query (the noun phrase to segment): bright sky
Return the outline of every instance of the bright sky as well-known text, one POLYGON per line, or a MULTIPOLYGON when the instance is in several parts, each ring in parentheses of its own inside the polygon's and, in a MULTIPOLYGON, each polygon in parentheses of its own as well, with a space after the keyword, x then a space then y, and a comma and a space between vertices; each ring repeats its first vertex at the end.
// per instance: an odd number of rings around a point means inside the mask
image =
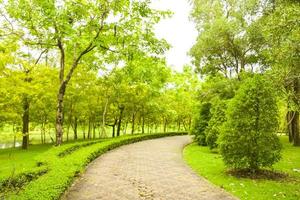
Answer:
POLYGON ((193 45, 196 40, 197 34, 194 23, 189 20, 189 14, 191 9, 191 5, 189 4, 188 0, 152 0, 152 7, 156 9, 165 10, 170 10, 174 13, 172 17, 168 19, 162 20, 156 27, 155 31, 158 38, 163 38, 167 40, 169 44, 173 47, 167 52, 167 61, 169 65, 173 68, 178 71, 182 71, 183 66, 190 63, 190 59, 187 54, 190 49, 193 45))

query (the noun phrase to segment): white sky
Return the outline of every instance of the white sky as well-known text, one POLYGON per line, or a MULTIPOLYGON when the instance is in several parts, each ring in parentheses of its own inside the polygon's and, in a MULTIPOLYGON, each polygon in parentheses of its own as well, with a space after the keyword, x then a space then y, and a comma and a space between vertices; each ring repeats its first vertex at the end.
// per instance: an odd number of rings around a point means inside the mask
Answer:
POLYGON ((155 32, 158 38, 165 38, 172 47, 167 53, 167 61, 170 66, 174 69, 178 71, 182 71, 183 66, 190 63, 190 59, 187 54, 190 49, 196 41, 197 33, 194 23, 189 20, 189 14, 191 9, 191 5, 189 4, 188 0, 152 0, 152 7, 156 9, 165 10, 170 10, 174 13, 172 17, 168 19, 162 20, 156 27, 155 32))

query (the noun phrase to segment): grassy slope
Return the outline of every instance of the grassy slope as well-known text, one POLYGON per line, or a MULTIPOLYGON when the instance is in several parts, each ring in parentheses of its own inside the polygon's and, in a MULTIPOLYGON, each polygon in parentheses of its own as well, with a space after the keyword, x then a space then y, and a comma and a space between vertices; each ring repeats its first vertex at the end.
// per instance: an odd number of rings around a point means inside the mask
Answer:
POLYGON ((46 171, 45 174, 35 176, 33 180, 22 183, 23 187, 17 194, 15 188, 8 188, 1 194, 0 192, 0 198, 4 196, 8 199, 28 199, 32 200, 37 199, 41 200, 52 199, 58 199, 71 183, 74 178, 78 173, 82 172, 87 164, 100 155, 111 149, 115 148, 119 146, 143 140, 176 135, 181 135, 184 133, 159 133, 157 134, 150 134, 126 136, 95 141, 98 143, 91 141, 82 141, 74 143, 65 144, 59 147, 44 146, 42 145, 31 146, 30 151, 25 151, 20 149, 10 150, 0 150, 0 163, 1 161, 0 170, 0 186, 6 184, 7 180, 11 180, 11 175, 12 167, 20 168, 12 177, 14 182, 24 178, 23 174, 27 177, 27 175, 36 174, 41 171, 46 171), (7 159, 9 151, 14 159, 7 159), (93 142, 92 144, 86 145, 86 144, 93 142), (23 163, 21 168, 19 164, 23 163), (63 156, 59 156, 63 152, 63 156))
POLYGON ((189 165, 200 175, 204 177, 213 183, 223 188, 241 199, 253 200, 284 199, 293 200, 300 199, 300 172, 293 172, 294 168, 300 169, 300 148, 291 146, 288 141, 287 137, 280 137, 284 147, 282 154, 282 160, 274 166, 274 169, 280 171, 288 173, 291 177, 289 180, 282 181, 262 180, 254 180, 242 178, 236 178, 225 173, 226 170, 220 155, 213 153, 206 147, 202 147, 195 144, 191 144, 184 149, 184 158, 189 165))

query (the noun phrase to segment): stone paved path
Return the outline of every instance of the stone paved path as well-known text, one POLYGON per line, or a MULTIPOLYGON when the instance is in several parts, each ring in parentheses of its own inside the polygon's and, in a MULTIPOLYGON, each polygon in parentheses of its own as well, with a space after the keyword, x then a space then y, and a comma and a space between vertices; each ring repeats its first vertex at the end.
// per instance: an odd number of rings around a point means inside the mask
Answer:
POLYGON ((198 176, 186 165, 182 159, 182 150, 185 145, 191 142, 190 136, 177 136, 144 141, 121 147, 105 154, 97 159, 89 165, 86 171, 73 185, 62 199, 77 200, 89 199, 92 200, 96 199, 109 200, 231 200, 235 198, 222 190, 213 186, 204 179, 198 176))

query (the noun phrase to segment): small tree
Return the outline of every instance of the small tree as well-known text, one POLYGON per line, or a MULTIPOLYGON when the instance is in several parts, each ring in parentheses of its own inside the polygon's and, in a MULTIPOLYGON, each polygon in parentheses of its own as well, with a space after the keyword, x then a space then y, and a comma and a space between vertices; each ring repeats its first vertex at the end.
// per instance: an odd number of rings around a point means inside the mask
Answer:
POLYGON ((249 78, 242 84, 235 97, 234 97, 229 105, 226 116, 227 120, 224 125, 219 142, 221 154, 226 165, 235 169, 250 169, 251 171, 255 171, 262 167, 270 167, 276 162, 280 160, 281 143, 275 133, 278 126, 277 111, 277 106, 275 96, 272 87, 268 81, 260 75, 256 75, 252 78, 249 78))
POLYGON ((225 111, 227 106, 224 100, 223 101, 218 99, 212 104, 211 114, 211 118, 208 123, 208 125, 205 131, 206 138, 206 142, 210 149, 216 148, 218 146, 217 144, 217 140, 219 136, 221 129, 222 124, 226 121, 225 111))
POLYGON ((206 146, 207 145, 206 140, 205 129, 207 128, 208 124, 209 121, 211 117, 210 114, 211 104, 209 103, 204 103, 200 106, 200 110, 199 114, 195 120, 193 128, 191 132, 194 136, 195 134, 195 140, 198 144, 202 146, 206 146))

